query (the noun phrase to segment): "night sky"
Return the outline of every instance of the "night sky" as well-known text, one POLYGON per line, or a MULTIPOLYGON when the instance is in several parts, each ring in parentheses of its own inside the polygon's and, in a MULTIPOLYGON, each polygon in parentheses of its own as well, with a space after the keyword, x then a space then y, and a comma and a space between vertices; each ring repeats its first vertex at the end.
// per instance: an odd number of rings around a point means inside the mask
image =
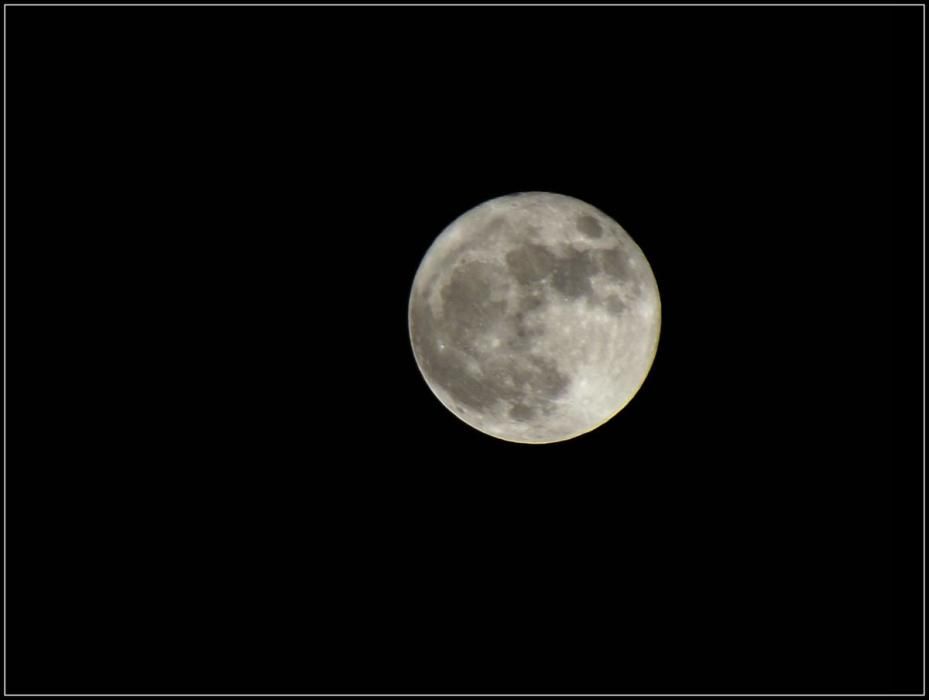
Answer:
POLYGON ((7 692, 423 693, 916 692, 921 691, 921 73, 920 7, 10 7, 7 16, 7 238, 10 276, 7 614, 7 692), (662 332, 652 371, 634 400, 610 423, 575 440, 542 446, 502 442, 471 429, 439 404, 418 372, 408 340, 407 307, 413 276, 432 240, 458 215, 489 198, 520 191, 553 191, 586 200, 620 222, 647 255, 662 294, 662 332))

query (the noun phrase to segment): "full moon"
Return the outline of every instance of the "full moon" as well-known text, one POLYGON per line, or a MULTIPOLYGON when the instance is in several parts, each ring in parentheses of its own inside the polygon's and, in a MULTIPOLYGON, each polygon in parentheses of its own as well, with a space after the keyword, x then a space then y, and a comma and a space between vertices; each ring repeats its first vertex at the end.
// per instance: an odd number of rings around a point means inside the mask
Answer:
POLYGON ((639 390, 654 361, 660 330, 660 299, 655 277, 643 252, 622 227, 599 209, 573 197, 545 192, 525 192, 494 198, 462 214, 439 235, 423 258, 414 279, 408 310, 409 331, 414 356, 424 379, 439 401, 466 424, 490 436, 517 443, 548 443, 568 440, 597 428, 621 411, 639 390))

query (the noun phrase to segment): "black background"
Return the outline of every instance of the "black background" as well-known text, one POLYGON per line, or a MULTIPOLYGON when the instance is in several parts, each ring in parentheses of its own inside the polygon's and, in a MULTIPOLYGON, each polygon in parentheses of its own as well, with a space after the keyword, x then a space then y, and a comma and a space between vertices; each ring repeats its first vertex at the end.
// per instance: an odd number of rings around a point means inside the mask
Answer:
POLYGON ((921 690, 921 72, 921 9, 914 7, 10 8, 6 11, 9 295, 8 692, 884 692, 921 690), (415 368, 405 318, 412 276, 430 243, 453 218, 490 197, 530 189, 566 193, 600 207, 628 229, 652 263, 662 296, 662 336, 651 374, 631 404, 603 428, 565 443, 532 447, 501 442, 466 427, 437 402, 415 368))

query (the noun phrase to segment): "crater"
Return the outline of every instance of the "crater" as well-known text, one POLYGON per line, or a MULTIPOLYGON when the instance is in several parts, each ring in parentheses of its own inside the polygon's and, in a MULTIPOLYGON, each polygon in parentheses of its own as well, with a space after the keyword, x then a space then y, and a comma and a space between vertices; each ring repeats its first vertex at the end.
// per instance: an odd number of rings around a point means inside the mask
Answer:
POLYGON ((579 231, 586 236, 590 238, 600 238, 604 232, 596 218, 590 215, 583 215, 577 219, 576 224, 579 231))

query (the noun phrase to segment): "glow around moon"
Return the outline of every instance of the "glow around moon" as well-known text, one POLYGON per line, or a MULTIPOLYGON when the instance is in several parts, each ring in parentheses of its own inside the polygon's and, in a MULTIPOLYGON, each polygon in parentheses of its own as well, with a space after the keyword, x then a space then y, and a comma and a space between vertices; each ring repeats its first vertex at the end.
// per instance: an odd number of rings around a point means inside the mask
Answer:
POLYGON ((465 423, 491 436, 519 443, 548 443, 570 439, 600 426, 627 405, 643 383, 655 357, 660 329, 660 301, 656 280, 642 251, 622 228, 603 212, 578 199, 553 193, 533 192, 503 196, 486 202, 464 213, 441 233, 425 255, 415 277, 409 304, 409 328, 413 352, 423 377, 440 402, 465 423))

